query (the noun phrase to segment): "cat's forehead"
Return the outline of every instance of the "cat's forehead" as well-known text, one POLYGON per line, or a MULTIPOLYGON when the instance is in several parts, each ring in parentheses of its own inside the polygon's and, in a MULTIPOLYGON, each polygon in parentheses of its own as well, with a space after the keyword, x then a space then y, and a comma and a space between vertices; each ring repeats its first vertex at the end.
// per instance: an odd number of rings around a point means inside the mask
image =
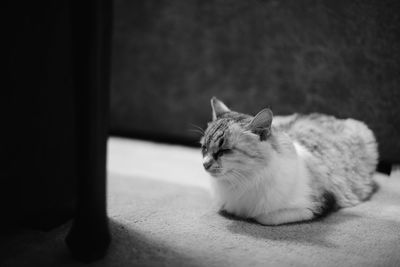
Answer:
POLYGON ((209 146, 211 142, 212 141, 218 139, 223 136, 231 124, 232 122, 226 119, 219 119, 217 120, 209 123, 208 128, 206 129, 203 142, 204 142, 204 145, 209 146))
POLYGON ((246 124, 251 120, 251 116, 244 114, 231 112, 226 114, 225 114, 220 118, 214 121, 210 122, 205 132, 204 137, 202 141, 203 145, 208 146, 214 141, 214 142, 220 138, 229 134, 229 129, 234 125, 242 126, 246 124))

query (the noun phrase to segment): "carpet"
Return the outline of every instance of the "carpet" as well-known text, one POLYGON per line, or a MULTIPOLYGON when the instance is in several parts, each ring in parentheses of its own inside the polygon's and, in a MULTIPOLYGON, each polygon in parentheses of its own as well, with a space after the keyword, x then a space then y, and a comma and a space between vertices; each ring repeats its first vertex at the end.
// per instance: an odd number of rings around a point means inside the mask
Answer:
MULTIPOLYGON (((105 258, 88 266, 364 266, 400 266, 400 169, 393 170, 391 176, 375 173, 375 179, 380 188, 370 200, 355 207, 340 210, 323 219, 311 222, 271 227, 233 218, 219 214, 208 192, 208 176, 202 169, 200 152, 196 149, 117 138, 109 138, 108 177, 108 206, 113 242, 105 258)), ((87 266, 70 259, 63 242, 69 223, 49 232, 21 231, 6 236, 8 242, 0 247, 1 253, 1 266, 87 266)))

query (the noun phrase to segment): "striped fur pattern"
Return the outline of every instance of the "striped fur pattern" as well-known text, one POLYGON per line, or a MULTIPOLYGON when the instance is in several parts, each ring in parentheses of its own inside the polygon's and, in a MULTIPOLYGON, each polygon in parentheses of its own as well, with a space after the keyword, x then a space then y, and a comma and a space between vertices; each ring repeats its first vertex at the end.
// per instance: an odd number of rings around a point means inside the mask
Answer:
POLYGON ((214 97, 211 101, 213 114, 213 119, 209 124, 201 141, 204 167, 211 176, 216 199, 221 210, 245 218, 252 218, 264 225, 276 225, 309 220, 325 215, 331 210, 355 205, 366 199, 372 194, 374 187, 372 179, 378 160, 377 145, 373 133, 364 123, 351 119, 340 120, 330 116, 319 114, 274 117, 269 109, 262 110, 255 117, 232 111, 223 103, 214 97))

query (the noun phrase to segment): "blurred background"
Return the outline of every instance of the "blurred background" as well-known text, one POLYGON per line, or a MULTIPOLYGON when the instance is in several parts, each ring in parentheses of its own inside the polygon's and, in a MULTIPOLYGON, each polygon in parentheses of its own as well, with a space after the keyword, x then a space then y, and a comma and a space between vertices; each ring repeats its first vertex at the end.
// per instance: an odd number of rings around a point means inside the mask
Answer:
POLYGON ((236 111, 253 114, 268 106, 277 114, 321 112, 334 115, 341 118, 352 117, 366 122, 375 132, 378 138, 382 161, 399 162, 400 156, 400 115, 400 47, 398 43, 400 20, 399 1, 242 1, 238 0, 186 1, 175 0, 165 1, 139 1, 115 0, 114 6, 113 47, 111 87, 111 134, 193 145, 197 145, 200 136, 191 130, 193 124, 204 128, 211 117, 210 98, 215 95, 236 111))

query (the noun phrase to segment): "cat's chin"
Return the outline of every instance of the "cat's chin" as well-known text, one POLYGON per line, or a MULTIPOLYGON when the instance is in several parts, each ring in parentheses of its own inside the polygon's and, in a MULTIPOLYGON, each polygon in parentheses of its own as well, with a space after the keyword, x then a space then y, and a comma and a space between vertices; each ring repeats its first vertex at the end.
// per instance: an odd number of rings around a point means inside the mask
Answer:
POLYGON ((223 172, 220 170, 211 170, 207 171, 210 176, 216 179, 218 179, 222 177, 224 177, 224 172, 223 172))
POLYGON ((230 179, 230 171, 222 170, 218 170, 213 172, 207 171, 212 178, 218 180, 222 181, 225 180, 230 179))
POLYGON ((217 178, 224 176, 220 173, 214 172, 208 172, 210 176, 216 179, 219 179, 217 178))

